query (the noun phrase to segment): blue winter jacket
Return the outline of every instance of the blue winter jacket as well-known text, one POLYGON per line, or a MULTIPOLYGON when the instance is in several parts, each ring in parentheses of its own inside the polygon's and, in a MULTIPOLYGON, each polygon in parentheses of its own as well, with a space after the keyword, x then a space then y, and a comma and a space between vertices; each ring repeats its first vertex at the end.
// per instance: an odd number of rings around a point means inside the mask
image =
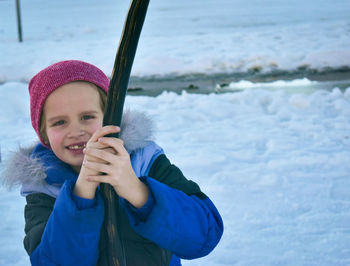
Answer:
MULTIPOLYGON (((131 229, 125 228, 125 239, 127 250, 127 265, 181 265, 179 258, 192 259, 204 256, 211 252, 220 240, 223 230, 222 220, 217 210, 208 197, 203 194, 195 183, 184 178, 180 170, 170 163, 159 146, 150 141, 143 147, 130 152, 132 166, 137 176, 149 187, 150 195, 145 205, 137 210, 125 200, 119 197, 119 203, 125 213, 126 222, 131 229), (147 249, 150 254, 157 248, 156 257, 157 263, 147 263, 147 249), (158 261, 159 254, 165 258, 158 261), (133 234, 139 235, 137 241, 133 234), (142 260, 146 264, 137 264, 142 260)), ((32 265, 102 265, 100 256, 103 251, 99 242, 104 213, 103 203, 99 190, 96 194, 96 198, 92 200, 81 198, 73 194, 73 190, 77 175, 72 168, 58 159, 50 149, 38 144, 33 151, 30 158, 41 163, 45 172, 45 181, 40 183, 24 183, 22 187, 22 194, 27 197, 26 215, 26 236, 24 243, 29 254, 32 265), (37 224, 43 224, 42 231, 30 221, 38 210, 51 207, 49 214, 38 221, 34 219, 37 224), (51 200, 53 205, 48 207, 44 204, 51 200), (33 239, 38 239, 38 234, 41 238, 37 244, 33 239)))

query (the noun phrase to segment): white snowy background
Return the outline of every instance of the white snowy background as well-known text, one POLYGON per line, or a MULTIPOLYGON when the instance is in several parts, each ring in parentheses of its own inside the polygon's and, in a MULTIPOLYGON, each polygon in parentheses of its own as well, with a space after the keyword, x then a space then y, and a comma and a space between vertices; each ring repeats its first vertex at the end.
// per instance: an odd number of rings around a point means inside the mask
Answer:
MULTIPOLYGON (((196 94, 165 92, 156 97, 128 96, 125 107, 147 112, 157 124, 156 139, 171 160, 182 169, 187 177, 196 181, 217 206, 224 220, 225 230, 222 240, 214 251, 206 257, 192 261, 182 261, 187 265, 350 265, 350 88, 336 88, 330 83, 300 79, 259 84, 246 81, 232 82, 229 86, 233 92, 221 94, 196 94)), ((138 77, 156 77, 198 73, 206 74, 244 72, 258 66, 265 72, 278 69, 291 71, 306 66, 316 69, 350 67, 350 0, 294 0, 288 1, 266 0, 165 1, 151 0, 131 75, 138 77)), ((36 135, 31 127, 27 86, 31 76, 49 64, 65 59, 81 59, 95 64, 110 75, 129 1, 85 0, 67 1, 21 0, 24 43, 17 42, 15 1, 0 0, 0 126, 1 168, 18 145, 26 146, 36 141, 36 135)), ((19 187, 9 191, 0 187, 0 265, 30 265, 22 244, 24 233, 23 207, 26 201, 19 194, 19 187)))

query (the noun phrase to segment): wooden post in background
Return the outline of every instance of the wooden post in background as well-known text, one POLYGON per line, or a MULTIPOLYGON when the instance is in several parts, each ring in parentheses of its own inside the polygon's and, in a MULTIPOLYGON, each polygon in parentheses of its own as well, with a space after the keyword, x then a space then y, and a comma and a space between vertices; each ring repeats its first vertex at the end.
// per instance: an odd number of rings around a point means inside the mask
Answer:
POLYGON ((20 7, 20 0, 16 0, 17 21, 18 35, 19 42, 22 42, 23 41, 22 34, 21 16, 20 7))

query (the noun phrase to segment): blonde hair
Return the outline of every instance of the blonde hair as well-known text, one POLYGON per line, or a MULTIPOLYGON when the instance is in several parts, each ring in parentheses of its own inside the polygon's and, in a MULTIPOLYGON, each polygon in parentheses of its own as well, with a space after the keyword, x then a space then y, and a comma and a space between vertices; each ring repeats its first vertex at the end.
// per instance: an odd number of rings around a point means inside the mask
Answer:
MULTIPOLYGON (((40 134, 44 141, 44 144, 48 145, 49 143, 49 141, 46 132, 46 130, 45 115, 43 110, 41 117, 40 124, 40 131, 39 129, 40 134)), ((101 88, 96 85, 92 83, 91 84, 95 85, 96 88, 99 95, 100 101, 100 106, 103 113, 105 112, 105 110, 107 103, 107 94, 101 88)))

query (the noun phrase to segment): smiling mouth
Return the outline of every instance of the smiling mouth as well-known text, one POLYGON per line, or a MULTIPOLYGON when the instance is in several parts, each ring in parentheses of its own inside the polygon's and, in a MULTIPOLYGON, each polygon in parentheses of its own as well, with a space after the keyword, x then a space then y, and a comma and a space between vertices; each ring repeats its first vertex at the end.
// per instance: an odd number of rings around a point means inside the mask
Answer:
POLYGON ((86 147, 86 143, 81 143, 83 144, 76 144, 68 146, 67 145, 67 149, 72 150, 80 150, 85 148, 86 147))

